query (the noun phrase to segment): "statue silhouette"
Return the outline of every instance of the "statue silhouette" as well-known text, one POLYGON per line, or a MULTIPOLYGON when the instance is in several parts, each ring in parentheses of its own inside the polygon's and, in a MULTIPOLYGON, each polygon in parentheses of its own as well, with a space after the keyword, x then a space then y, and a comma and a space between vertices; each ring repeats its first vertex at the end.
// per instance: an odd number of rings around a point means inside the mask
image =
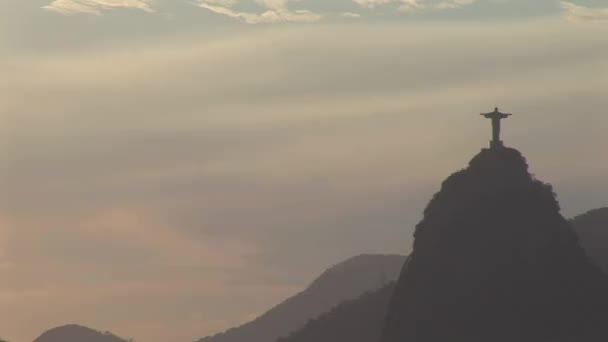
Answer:
POLYGON ((482 113, 481 115, 492 120, 492 140, 490 144, 490 148, 494 149, 495 148, 499 148, 503 147, 503 143, 500 139, 501 124, 501 120, 507 118, 513 114, 500 113, 497 106, 494 111, 489 113, 482 113))

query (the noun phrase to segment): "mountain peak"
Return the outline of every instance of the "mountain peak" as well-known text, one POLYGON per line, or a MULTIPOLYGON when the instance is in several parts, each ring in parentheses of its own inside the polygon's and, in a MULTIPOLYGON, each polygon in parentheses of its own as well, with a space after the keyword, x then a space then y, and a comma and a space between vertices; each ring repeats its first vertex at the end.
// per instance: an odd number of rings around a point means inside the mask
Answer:
POLYGON ((412 341, 429 342, 453 340, 474 342, 489 341, 523 341, 546 342, 584 340, 595 337, 600 325, 588 326, 588 322, 608 318, 605 297, 599 289, 607 284, 603 276, 587 259, 570 224, 561 216, 558 202, 551 186, 536 179, 528 172, 528 165, 523 155, 517 150, 502 146, 483 150, 472 159, 468 167, 455 173, 446 179, 425 210, 423 219, 416 228, 413 254, 402 273, 391 303, 382 342, 412 341))
POLYGON ((472 169, 490 171, 496 174, 516 173, 521 175, 528 174, 528 165, 526 160, 522 153, 514 148, 503 147, 501 148, 495 148, 483 149, 470 161, 469 166, 472 169))
POLYGON ((529 167, 525 157, 518 150, 511 148, 504 147, 500 148, 483 149, 471 159, 467 168, 453 174, 444 181, 443 186, 458 185, 485 187, 488 191, 495 192, 505 185, 527 185, 534 181, 533 176, 528 172, 529 167), (461 180, 461 178, 468 178, 468 180, 461 180))

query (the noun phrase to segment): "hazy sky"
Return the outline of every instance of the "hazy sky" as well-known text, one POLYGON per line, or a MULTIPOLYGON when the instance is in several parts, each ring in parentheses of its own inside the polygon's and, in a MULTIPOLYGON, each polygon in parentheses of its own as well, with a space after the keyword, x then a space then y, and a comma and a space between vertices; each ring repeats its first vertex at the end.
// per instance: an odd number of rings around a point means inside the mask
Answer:
POLYGON ((367 252, 409 252, 412 230, 428 200, 448 174, 463 167, 490 139, 490 123, 478 115, 499 106, 515 114, 505 122, 504 141, 527 155, 533 174, 555 186, 566 217, 608 204, 608 133, 608 4, 605 0, 564 2, 549 0, 4 0, 0 1, 0 336, 15 342, 30 341, 46 329, 68 323, 78 323, 146 342, 191 341, 247 320, 299 290, 326 267, 355 254, 367 252))

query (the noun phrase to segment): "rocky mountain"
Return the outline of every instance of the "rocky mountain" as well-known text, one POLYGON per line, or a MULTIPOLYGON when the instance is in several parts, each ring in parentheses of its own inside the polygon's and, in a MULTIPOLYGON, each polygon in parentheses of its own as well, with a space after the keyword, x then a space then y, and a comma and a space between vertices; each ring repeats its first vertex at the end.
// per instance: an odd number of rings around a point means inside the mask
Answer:
POLYGON ((608 341, 608 318, 607 283, 604 274, 587 258, 569 222, 560 215, 560 207, 550 186, 529 175, 527 162, 517 150, 501 147, 484 150, 472 159, 468 167, 450 176, 426 208, 423 220, 417 225, 413 252, 401 275, 390 303, 381 342, 433 342, 456 341, 479 342, 537 342, 608 341))
POLYGON ((273 342, 277 339, 301 328, 309 321, 330 310, 339 304, 356 298, 367 292, 376 290, 397 279, 397 278, 406 257, 398 255, 362 255, 347 260, 328 269, 307 288, 302 292, 286 300, 254 320, 236 328, 231 329, 223 333, 201 339, 200 342, 273 342))
MULTIPOLYGON (((589 342, 607 340, 605 326, 608 321, 606 293, 608 288, 605 278, 584 254, 572 227, 559 213, 559 205, 550 185, 538 181, 529 174, 526 160, 518 151, 508 148, 497 150, 484 150, 473 159, 468 167, 448 178, 428 206, 416 231, 415 250, 405 266, 397 286, 390 286, 345 303, 309 323, 280 342, 376 342, 382 340, 388 342, 502 341, 545 342, 573 341, 589 342)), ((603 208, 578 217, 571 221, 581 236, 582 244, 588 249, 596 249, 590 255, 598 260, 604 255, 602 246, 608 246, 604 228, 607 211, 603 208)))
POLYGON ((67 326, 58 327, 47 331, 33 341, 36 342, 130 342, 118 337, 108 332, 101 332, 85 327, 77 325, 65 325, 67 326))
POLYGON ((608 208, 599 208, 575 217, 571 221, 580 239, 581 244, 585 249, 588 255, 602 268, 604 272, 608 274, 608 208))

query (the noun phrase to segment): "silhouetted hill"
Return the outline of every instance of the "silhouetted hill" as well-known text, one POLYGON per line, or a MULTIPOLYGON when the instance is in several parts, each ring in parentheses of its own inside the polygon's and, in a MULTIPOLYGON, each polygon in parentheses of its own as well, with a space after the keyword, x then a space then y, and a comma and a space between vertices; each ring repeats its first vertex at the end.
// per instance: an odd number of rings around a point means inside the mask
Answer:
POLYGON ((598 209, 592 210, 584 214, 577 216, 571 220, 575 230, 580 238, 581 244, 585 249, 590 258, 594 260, 596 264, 602 268, 606 274, 608 271, 608 208, 602 208, 598 209))
POLYGON ((380 334, 384 325, 386 309, 394 291, 395 283, 392 283, 380 289, 373 292, 369 292, 356 299, 344 302, 331 310, 315 319, 310 320, 302 329, 296 331, 284 338, 279 339, 278 342, 337 342, 341 341, 356 342, 376 342, 380 339, 380 334))
POLYGON ((479 342, 540 342, 607 341, 608 308, 606 298, 606 279, 600 270, 588 260, 569 222, 560 215, 558 203, 550 185, 538 181, 529 174, 526 159, 516 150, 507 148, 483 149, 470 163, 469 167, 450 176, 426 208, 423 219, 416 227, 414 248, 409 261, 402 272, 389 307, 381 342, 435 342, 456 341, 479 342))
POLYGON ((127 342, 127 341, 108 332, 102 333, 86 327, 75 325, 68 325, 60 327, 49 330, 33 341, 36 342, 127 342))
POLYGON ((354 299, 369 291, 377 290, 397 278, 405 257, 397 255, 360 255, 332 267, 326 271, 304 291, 288 299, 256 319, 239 327, 231 329, 223 333, 201 339, 200 342, 273 342, 277 339, 303 327, 309 320, 317 317, 343 302, 354 299))

